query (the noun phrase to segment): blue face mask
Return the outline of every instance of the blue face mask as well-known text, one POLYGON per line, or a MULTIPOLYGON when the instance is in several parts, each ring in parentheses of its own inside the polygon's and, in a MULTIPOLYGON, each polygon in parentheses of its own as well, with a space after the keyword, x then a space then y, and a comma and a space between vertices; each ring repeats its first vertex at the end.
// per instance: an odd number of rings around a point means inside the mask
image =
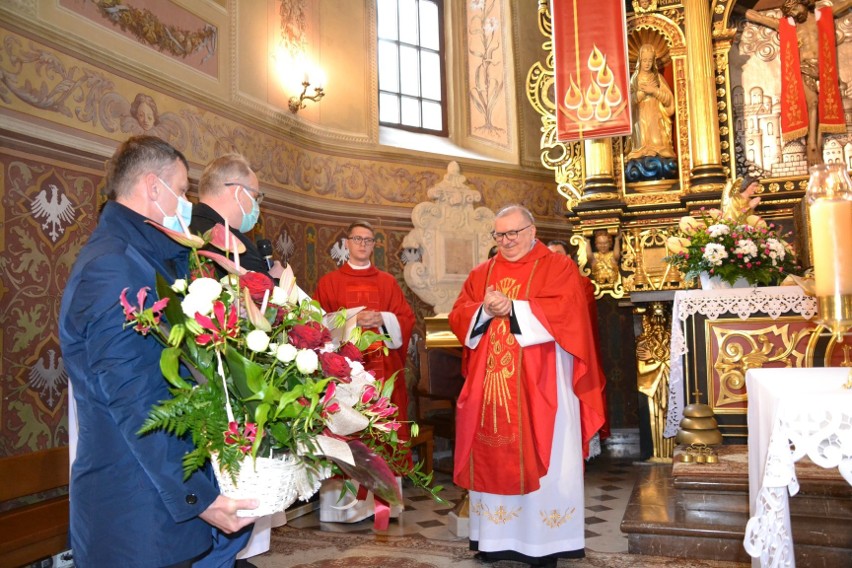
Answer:
POLYGON ((240 232, 245 233, 251 231, 256 224, 259 218, 259 204, 244 187, 240 186, 237 191, 240 189, 246 193, 252 204, 250 212, 246 212, 240 202, 237 194, 235 191, 235 198, 242 213, 241 223, 239 229, 240 232))
POLYGON ((174 215, 167 215, 158 202, 154 202, 163 214, 164 218, 161 224, 168 229, 178 232, 184 232, 184 227, 189 227, 192 216, 192 203, 187 200, 182 196, 178 196, 171 188, 168 184, 158 177, 159 180, 177 200, 177 207, 174 215), (181 223, 182 219, 183 225, 181 223))

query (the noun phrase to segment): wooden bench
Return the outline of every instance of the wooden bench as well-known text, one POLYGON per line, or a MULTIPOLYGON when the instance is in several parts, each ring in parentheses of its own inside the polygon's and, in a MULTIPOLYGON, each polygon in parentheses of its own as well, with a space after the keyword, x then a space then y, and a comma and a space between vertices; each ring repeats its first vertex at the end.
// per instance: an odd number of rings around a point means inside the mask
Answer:
MULTIPOLYGON (((61 552, 68 548, 69 502, 67 494, 61 496, 22 505, 0 512, 0 566, 12 567, 25 565, 61 552)), ((8 501, 67 486, 69 482, 69 460, 67 447, 59 447, 16 456, 0 458, 0 500, 4 505, 8 501)))

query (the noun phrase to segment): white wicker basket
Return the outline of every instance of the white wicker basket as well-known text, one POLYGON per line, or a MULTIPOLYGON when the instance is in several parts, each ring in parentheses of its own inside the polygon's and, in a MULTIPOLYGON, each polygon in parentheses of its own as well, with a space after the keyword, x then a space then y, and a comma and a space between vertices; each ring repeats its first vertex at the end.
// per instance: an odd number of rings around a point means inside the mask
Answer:
POLYGON ((253 461, 250 455, 243 460, 235 483, 227 472, 220 471, 217 455, 213 455, 212 461, 217 480, 222 494, 235 499, 255 498, 260 501, 257 509, 236 511, 239 517, 260 517, 283 511, 295 501, 298 495, 297 478, 303 468, 297 458, 288 455, 278 458, 269 458, 259 457, 253 461))

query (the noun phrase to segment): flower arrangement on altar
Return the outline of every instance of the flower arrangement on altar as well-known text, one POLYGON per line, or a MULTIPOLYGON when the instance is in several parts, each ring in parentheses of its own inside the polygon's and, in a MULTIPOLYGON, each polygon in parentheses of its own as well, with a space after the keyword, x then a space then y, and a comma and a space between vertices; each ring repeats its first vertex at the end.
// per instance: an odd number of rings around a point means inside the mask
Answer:
MULTIPOLYGON (((238 257, 245 247, 220 224, 201 236, 171 231, 150 223, 190 249, 190 278, 169 282, 157 274, 156 300, 146 307, 148 288, 135 291, 136 305, 130 302, 126 288, 119 299, 129 327, 144 335, 150 334, 163 344, 160 366, 172 397, 154 406, 139 432, 141 436, 159 429, 177 436, 190 436, 196 448, 182 460, 186 477, 212 459, 221 486, 239 485, 247 470, 256 470, 262 460, 287 461, 297 473, 291 497, 306 499, 318 490, 321 480, 337 474, 347 479, 346 487, 354 493, 352 479, 390 505, 402 501, 395 475, 404 475, 438 499, 439 487, 429 487, 432 479, 408 459, 407 444, 398 439, 397 408, 389 402, 394 378, 379 383, 363 366, 363 354, 366 349, 381 348, 383 336, 347 324, 346 312, 324 314, 317 303, 300 294, 292 276, 276 285, 267 275, 241 269, 238 257), (209 245, 232 254, 232 258, 204 249, 209 245), (229 274, 217 280, 216 263, 229 274)), ((412 437, 417 435, 417 424, 411 424, 412 437)))
POLYGON ((685 216, 680 219, 678 232, 668 239, 666 244, 669 255, 663 259, 679 270, 688 282, 696 280, 703 273, 732 285, 739 279, 747 281, 749 285, 777 285, 789 275, 799 271, 795 252, 787 240, 790 233, 782 234, 780 227, 766 221, 753 212, 761 198, 752 196, 758 184, 751 184, 743 192, 738 191, 742 184, 742 179, 729 183, 723 193, 721 209, 701 209, 698 217, 685 216))

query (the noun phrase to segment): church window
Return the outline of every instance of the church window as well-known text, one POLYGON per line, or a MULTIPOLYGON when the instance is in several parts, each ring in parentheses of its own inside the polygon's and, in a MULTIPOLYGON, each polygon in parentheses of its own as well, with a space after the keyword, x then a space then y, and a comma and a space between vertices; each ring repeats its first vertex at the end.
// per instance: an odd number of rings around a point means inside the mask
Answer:
POLYGON ((446 90, 444 75, 443 0, 377 0, 379 123, 384 126, 424 133, 442 135, 447 135, 446 90))

